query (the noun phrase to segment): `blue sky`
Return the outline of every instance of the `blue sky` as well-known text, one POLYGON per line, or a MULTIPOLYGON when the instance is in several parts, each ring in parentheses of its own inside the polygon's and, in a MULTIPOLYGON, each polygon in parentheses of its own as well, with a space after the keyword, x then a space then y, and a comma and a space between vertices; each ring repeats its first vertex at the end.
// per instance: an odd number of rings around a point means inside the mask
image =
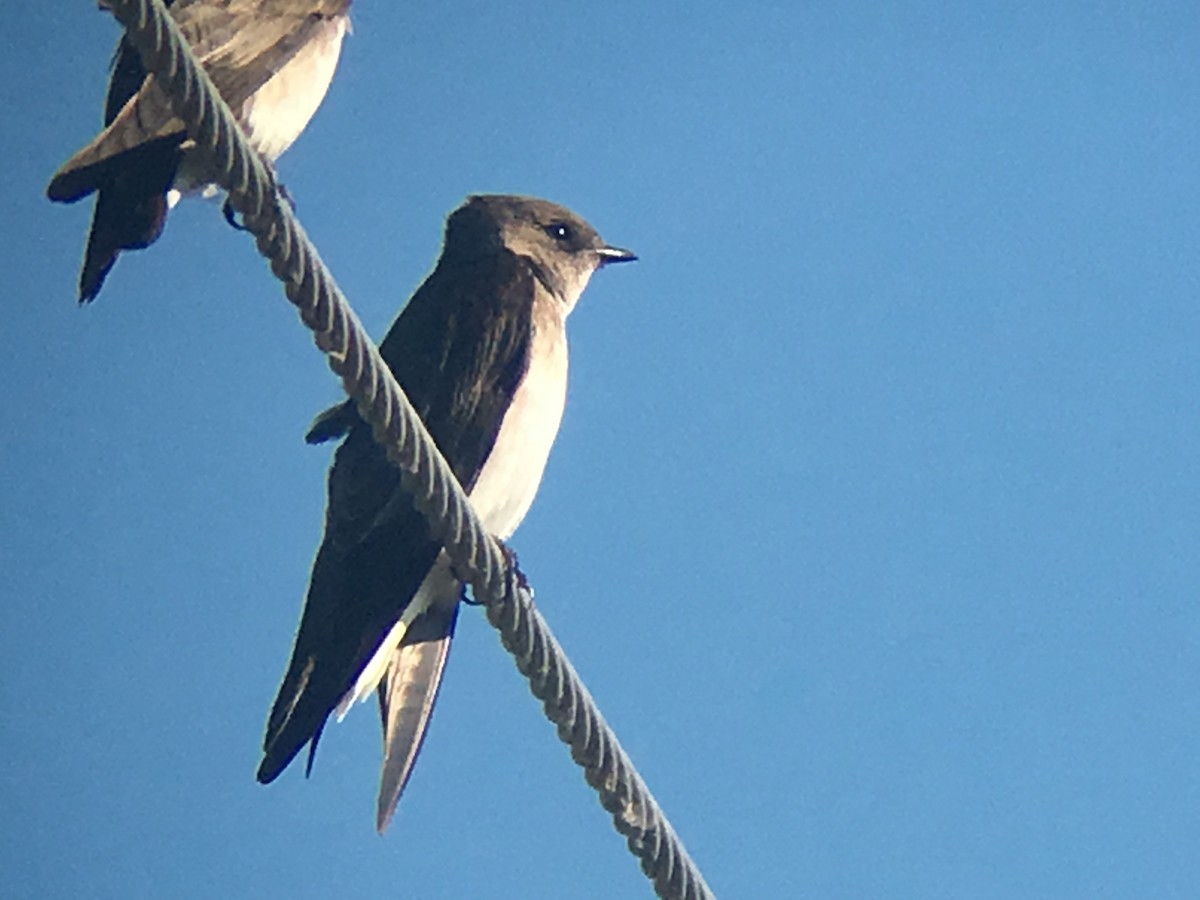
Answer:
MULTIPOLYGON (((470 192, 529 192, 570 205, 642 261, 599 274, 572 318, 572 379, 567 414, 536 505, 514 541, 546 616, 716 891, 726 897, 1193 897, 1199 888, 1200 413, 1200 226, 1200 55, 1196 10, 1185 4, 656 4, 358 3, 340 72, 315 122, 279 165, 301 219, 371 332, 379 337, 436 258, 444 216, 470 192)), ((377 716, 366 706, 326 732, 311 781, 298 768, 267 789, 253 782, 264 719, 284 666, 320 533, 328 450, 303 445, 306 424, 340 392, 248 238, 223 224, 217 202, 182 203, 157 246, 121 258, 91 309, 73 303, 89 206, 55 207, 41 196, 52 171, 96 130, 116 25, 87 4, 36 4, 11 23, 0 75, 9 138, 0 146, 6 310, 0 365, 9 398, 1 443, 0 560, 8 597, 0 607, 0 862, 7 897, 643 897, 648 887, 478 610, 464 616, 431 733, 389 834, 371 828, 379 758, 377 716)))

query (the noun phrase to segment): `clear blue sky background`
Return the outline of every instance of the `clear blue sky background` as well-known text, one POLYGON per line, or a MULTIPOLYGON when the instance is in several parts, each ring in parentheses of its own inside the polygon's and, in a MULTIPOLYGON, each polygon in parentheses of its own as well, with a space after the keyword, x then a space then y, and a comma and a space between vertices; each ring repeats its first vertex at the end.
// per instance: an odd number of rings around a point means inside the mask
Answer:
MULTIPOLYGON (((567 203, 643 261, 599 274, 573 317, 569 409, 537 503, 514 542, 552 626, 716 890, 725 897, 1193 897, 1200 893, 1200 561, 1200 304, 1200 34, 1194 4, 651 4, 398 3, 356 0, 356 28, 325 106, 279 167, 304 223, 372 333, 379 337, 437 256, 444 216, 471 191, 525 192, 567 203)), ((116 25, 88 3, 50 2, 10 17, 1 61, 4 302, 0 642, 0 876, 5 897, 644 897, 648 887, 478 610, 466 613, 426 748, 388 836, 371 828, 379 757, 377 716, 366 706, 326 732, 311 781, 297 768, 268 789, 253 782, 264 718, 285 663, 321 528, 328 449, 303 445, 304 428, 340 391, 247 237, 226 227, 215 202, 183 203, 152 250, 122 257, 93 308, 75 308, 75 283, 90 206, 54 207, 41 194, 56 166, 96 131, 116 25)))

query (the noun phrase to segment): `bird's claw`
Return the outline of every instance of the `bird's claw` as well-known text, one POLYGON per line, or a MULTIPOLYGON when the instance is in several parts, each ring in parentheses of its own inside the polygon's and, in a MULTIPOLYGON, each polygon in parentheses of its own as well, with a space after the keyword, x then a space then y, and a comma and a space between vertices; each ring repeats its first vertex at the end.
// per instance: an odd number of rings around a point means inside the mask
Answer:
MULTIPOLYGON (((231 200, 228 196, 222 206, 222 214, 228 224, 233 228, 240 231, 245 231, 249 230, 245 224, 237 220, 238 212, 233 206, 231 200)), ((294 213, 297 204, 284 184, 275 184, 278 195, 294 213)))
MULTIPOLYGON (((524 573, 520 567, 517 555, 509 545, 503 541, 497 540, 506 561, 506 569, 514 575, 519 588, 527 592, 532 596, 533 591, 524 573)), ((486 605, 485 601, 473 597, 469 599, 464 585, 462 600, 466 604, 476 606, 486 605)))
POLYGON ((498 541, 506 560, 508 570, 515 576, 516 582, 519 588, 527 592, 532 596, 533 591, 521 567, 516 553, 508 544, 503 541, 498 541))
POLYGON ((222 213, 228 225, 239 231, 244 231, 248 230, 246 226, 237 220, 237 211, 233 206, 230 199, 228 197, 222 205, 222 213))

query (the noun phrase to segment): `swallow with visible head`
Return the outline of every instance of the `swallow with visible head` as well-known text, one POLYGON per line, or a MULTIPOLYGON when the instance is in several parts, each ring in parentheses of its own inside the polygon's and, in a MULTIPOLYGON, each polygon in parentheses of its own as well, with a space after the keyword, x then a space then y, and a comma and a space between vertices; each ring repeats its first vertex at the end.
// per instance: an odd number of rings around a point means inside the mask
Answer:
MULTIPOLYGON (((60 168, 46 189, 49 200, 71 203, 97 192, 97 199, 80 279, 80 303, 94 300, 121 250, 147 248, 162 234, 168 209, 184 194, 210 189, 182 120, 176 117, 162 88, 146 72, 133 46, 123 37, 117 51, 105 106, 105 129, 60 168)), ((317 110, 331 83, 349 23, 348 10, 351 0, 174 0, 170 11, 196 55, 256 149, 272 162, 296 140, 317 110)))
MULTIPOLYGON (((474 196, 448 218, 442 256, 389 331, 379 348, 489 531, 503 541, 517 528, 532 504, 563 414, 567 384, 566 320, 594 272, 606 264, 636 259, 633 253, 607 245, 587 222, 560 205, 519 196, 474 196)), ((464 587, 401 486, 399 473, 349 401, 319 415, 307 437, 313 443, 344 436, 329 473, 326 522, 292 656, 269 718, 258 780, 272 782, 306 744, 310 744, 309 765, 327 718, 378 692, 383 721, 384 755, 376 828, 386 829, 420 748, 441 680, 464 587)))

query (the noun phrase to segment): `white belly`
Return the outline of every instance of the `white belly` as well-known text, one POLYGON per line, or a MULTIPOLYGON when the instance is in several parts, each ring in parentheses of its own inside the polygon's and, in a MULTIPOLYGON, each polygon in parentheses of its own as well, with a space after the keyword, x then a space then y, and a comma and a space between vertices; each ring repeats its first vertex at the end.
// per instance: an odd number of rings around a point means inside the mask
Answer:
MULTIPOLYGON (((323 101, 335 73, 344 36, 349 26, 349 16, 343 16, 322 23, 307 44, 301 49, 253 95, 244 102, 240 111, 234 111, 252 146, 272 162, 288 149, 303 131, 323 101)), ((206 198, 217 195, 217 187, 207 181, 211 173, 195 159, 193 153, 185 151, 171 189, 167 193, 168 205, 172 209, 181 197, 198 191, 206 198)))

